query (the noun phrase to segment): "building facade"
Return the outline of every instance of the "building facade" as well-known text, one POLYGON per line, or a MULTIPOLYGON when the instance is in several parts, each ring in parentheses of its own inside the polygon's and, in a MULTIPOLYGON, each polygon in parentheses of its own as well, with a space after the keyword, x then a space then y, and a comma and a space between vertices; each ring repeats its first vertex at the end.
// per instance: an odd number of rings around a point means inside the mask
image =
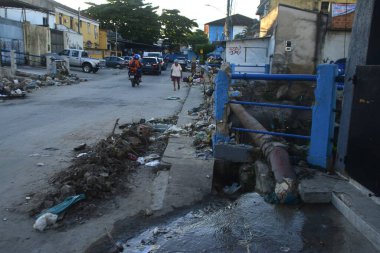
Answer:
POLYGON ((100 44, 99 26, 98 22, 82 15, 79 11, 63 5, 56 3, 55 12, 55 22, 57 30, 67 31, 71 31, 79 33, 83 36, 83 48, 88 50, 93 49, 98 49, 100 44))
MULTIPOLYGON (((225 27, 226 21, 226 17, 221 19, 217 20, 204 24, 204 32, 208 37, 210 43, 222 41, 226 41, 226 36, 225 37, 226 31, 225 27)), ((257 20, 239 14, 235 14, 230 16, 229 38, 227 40, 234 40, 235 36, 243 32, 245 28, 254 25, 257 20)))

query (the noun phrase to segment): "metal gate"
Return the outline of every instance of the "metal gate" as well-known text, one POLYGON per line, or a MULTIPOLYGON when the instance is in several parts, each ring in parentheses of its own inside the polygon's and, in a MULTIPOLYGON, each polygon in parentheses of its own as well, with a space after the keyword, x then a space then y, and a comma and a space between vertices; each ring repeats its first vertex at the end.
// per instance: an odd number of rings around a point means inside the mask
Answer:
POLYGON ((380 197, 380 171, 378 159, 380 152, 380 119, 379 115, 380 107, 380 77, 378 74, 380 71, 380 66, 358 66, 356 70, 356 78, 354 88, 354 93, 352 105, 351 118, 349 133, 346 161, 346 170, 350 176, 373 192, 380 197))
POLYGON ((61 52, 64 48, 64 40, 63 31, 56 30, 54 29, 49 30, 51 31, 51 52, 53 53, 57 53, 61 52))

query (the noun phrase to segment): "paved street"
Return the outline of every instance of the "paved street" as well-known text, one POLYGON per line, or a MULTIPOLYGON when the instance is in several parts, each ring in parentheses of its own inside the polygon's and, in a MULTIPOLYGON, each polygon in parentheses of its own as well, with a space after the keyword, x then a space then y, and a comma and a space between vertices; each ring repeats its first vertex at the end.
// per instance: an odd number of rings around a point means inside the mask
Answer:
POLYGON ((184 87, 179 91, 174 92, 168 75, 169 71, 164 71, 161 76, 148 75, 143 77, 143 82, 140 87, 132 88, 127 76, 127 70, 104 69, 95 74, 84 74, 80 72, 74 72, 81 76, 91 77, 92 79, 77 85, 57 87, 48 87, 35 91, 22 100, 9 100, 0 102, 0 169, 0 193, 2 197, 0 201, 0 216, 3 220, 0 232, 3 236, 0 240, 0 248, 10 249, 9 246, 28 239, 23 237, 20 233, 20 228, 26 229, 25 233, 32 231, 32 220, 23 213, 19 214, 17 206, 25 202, 25 197, 31 192, 46 184, 46 180, 55 172, 63 168, 67 167, 72 157, 72 148, 83 142, 91 144, 104 137, 111 132, 116 119, 120 117, 120 123, 136 121, 141 118, 166 117, 178 112, 182 105, 181 101, 165 100, 168 96, 178 96, 184 99, 188 90, 184 87), (43 162, 43 166, 36 165, 43 162))

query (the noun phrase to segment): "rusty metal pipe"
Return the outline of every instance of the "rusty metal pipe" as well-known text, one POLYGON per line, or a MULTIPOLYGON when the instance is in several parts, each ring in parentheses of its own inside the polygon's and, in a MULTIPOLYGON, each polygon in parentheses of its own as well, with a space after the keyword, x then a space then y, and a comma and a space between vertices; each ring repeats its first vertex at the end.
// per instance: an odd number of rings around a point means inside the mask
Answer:
MULTIPOLYGON (((285 145, 275 140, 272 136, 262 134, 248 133, 251 137, 255 144, 259 146, 262 152, 270 165, 275 177, 277 183, 282 183, 286 179, 296 180, 296 175, 290 163, 289 159, 289 155, 285 147, 285 145)), ((244 107, 238 104, 229 104, 231 109, 240 121, 245 128, 249 129, 253 129, 263 131, 268 131, 261 125, 262 124, 258 121, 245 110, 244 107)))

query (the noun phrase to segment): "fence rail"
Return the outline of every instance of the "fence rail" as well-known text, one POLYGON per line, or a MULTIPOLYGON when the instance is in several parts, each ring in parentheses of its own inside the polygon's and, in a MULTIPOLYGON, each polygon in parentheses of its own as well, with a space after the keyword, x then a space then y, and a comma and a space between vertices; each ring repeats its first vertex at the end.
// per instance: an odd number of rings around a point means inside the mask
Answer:
MULTIPOLYGON (((334 132, 335 118, 336 83, 335 79, 337 75, 337 65, 323 64, 318 66, 318 75, 300 74, 272 74, 248 73, 240 74, 232 73, 231 79, 265 80, 280 81, 304 81, 317 82, 315 93, 315 102, 313 106, 304 106, 266 103, 260 102, 243 101, 229 100, 228 91, 232 82, 224 71, 219 71, 215 81, 216 85, 215 98, 215 119, 219 122, 226 120, 224 117, 225 106, 230 103, 235 104, 259 106, 285 109, 308 110, 312 110, 312 120, 311 135, 309 136, 286 133, 265 131, 244 128, 232 127, 231 129, 236 131, 247 132, 292 138, 310 140, 310 146, 308 158, 309 163, 323 168, 327 168, 331 160, 332 150, 332 141, 334 132)), ((217 124, 217 129, 213 139, 215 144, 218 142, 228 141, 229 138, 224 131, 219 129, 217 124)))

